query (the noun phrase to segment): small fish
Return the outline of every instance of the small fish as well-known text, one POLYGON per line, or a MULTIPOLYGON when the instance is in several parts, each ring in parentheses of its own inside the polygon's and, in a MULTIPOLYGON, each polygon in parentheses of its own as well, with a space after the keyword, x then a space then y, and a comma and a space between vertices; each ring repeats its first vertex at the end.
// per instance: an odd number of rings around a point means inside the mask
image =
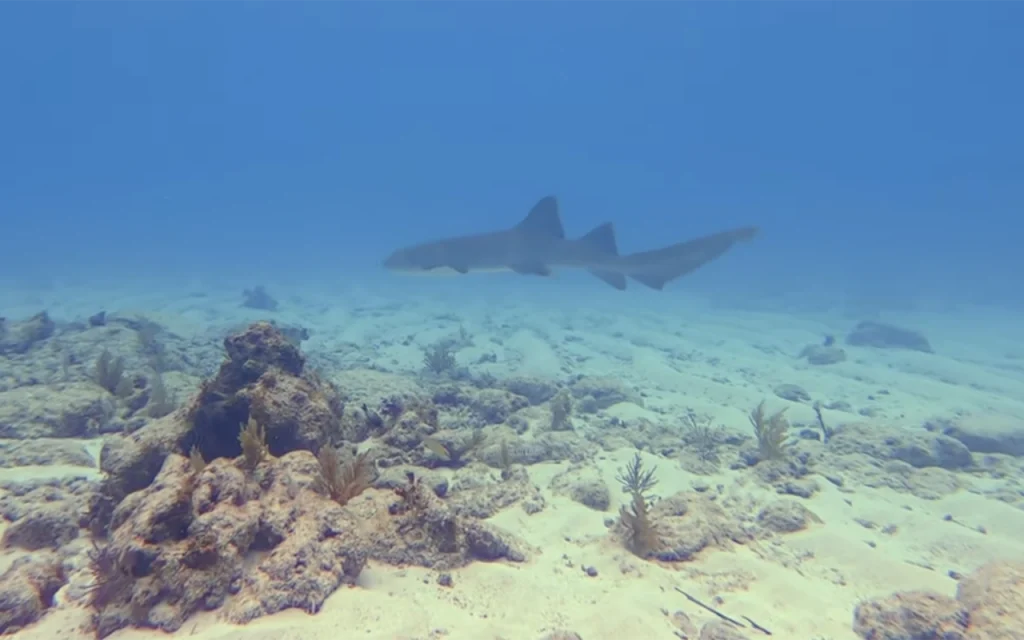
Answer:
POLYGON ((429 436, 423 439, 422 444, 428 448, 433 453, 446 460, 451 460, 451 454, 447 447, 436 438, 429 436))

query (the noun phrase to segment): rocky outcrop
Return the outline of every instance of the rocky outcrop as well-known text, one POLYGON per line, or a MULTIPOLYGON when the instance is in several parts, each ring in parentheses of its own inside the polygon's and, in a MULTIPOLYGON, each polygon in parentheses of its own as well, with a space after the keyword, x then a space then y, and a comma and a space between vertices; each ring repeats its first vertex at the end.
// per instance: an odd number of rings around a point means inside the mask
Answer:
POLYGON ((301 449, 314 451, 337 435, 343 406, 335 389, 317 376, 304 370, 304 359, 297 347, 269 323, 260 322, 225 339, 226 358, 215 377, 206 381, 187 407, 150 423, 128 436, 108 439, 101 452, 100 467, 108 476, 100 503, 93 508, 103 527, 112 509, 124 496, 150 485, 169 453, 189 454, 193 448, 207 461, 222 458, 232 459, 240 455, 239 430, 252 417, 265 431, 270 454, 279 455, 301 449))
POLYGON ((243 460, 216 459, 200 470, 184 457, 171 453, 150 487, 127 496, 114 511, 109 540, 93 553, 92 568, 101 587, 88 593, 98 637, 102 637, 131 625, 175 631, 196 611, 218 609, 226 620, 241 623, 291 607, 316 612, 326 598, 342 585, 353 585, 368 558, 391 564, 410 564, 438 568, 459 567, 477 559, 522 561, 526 557, 520 545, 491 526, 460 515, 413 477, 393 491, 371 489, 342 507, 319 492, 320 465, 308 451, 295 451, 247 469, 243 460))
POLYGON ((828 447, 833 453, 842 454, 862 453, 878 460, 898 460, 917 468, 936 467, 952 470, 962 469, 971 466, 973 462, 970 450, 955 438, 922 430, 896 429, 883 430, 864 423, 851 423, 837 428, 829 440, 828 447))
POLYGON ((13 323, 7 322, 5 318, 0 318, 0 354, 23 354, 31 350, 36 344, 44 341, 53 336, 56 328, 55 322, 51 319, 46 311, 43 311, 21 322, 13 323))
POLYGON ((61 560, 55 553, 40 553, 19 558, 0 576, 0 634, 12 633, 36 621, 44 615, 53 604, 55 594, 67 581, 61 560))
POLYGON ((985 565, 961 581, 955 598, 927 591, 898 592, 888 596, 867 601, 859 604, 854 613, 853 631, 866 640, 940 639, 945 640, 1018 640, 1024 625, 1024 593, 1019 586, 1024 583, 1024 563, 997 563, 985 565))
POLYGON ((1001 454, 1016 456, 1024 456, 1024 418, 998 415, 972 415, 959 417, 946 421, 940 421, 933 426, 941 429, 943 433, 961 442, 973 452, 1001 454))
POLYGON ((740 523, 710 496, 693 492, 681 492, 657 501, 640 517, 620 519, 613 529, 613 534, 623 540, 626 546, 642 557, 649 557, 665 562, 682 562, 694 560, 699 553, 709 548, 728 548, 736 544, 745 544, 755 539, 756 530, 740 523))
POLYGON ((90 382, 72 382, 50 386, 23 386, 0 392, 0 438, 20 439, 84 437, 97 434, 106 422, 114 416, 115 406, 113 396, 102 388, 90 382))

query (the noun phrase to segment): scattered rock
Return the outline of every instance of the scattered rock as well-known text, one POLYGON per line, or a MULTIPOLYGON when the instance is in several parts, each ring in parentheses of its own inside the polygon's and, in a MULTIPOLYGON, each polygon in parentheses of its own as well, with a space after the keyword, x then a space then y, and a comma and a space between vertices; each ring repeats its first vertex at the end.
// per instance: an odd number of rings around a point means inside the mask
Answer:
POLYGON ((993 562, 985 565, 962 579, 958 585, 957 598, 969 617, 970 638, 998 640, 1018 638, 1024 627, 1024 563, 993 562))
POLYGON ((955 599, 935 593, 924 591, 898 592, 885 597, 866 601, 857 606, 854 612, 853 630, 866 640, 925 640, 930 638, 946 640, 967 640, 967 616, 955 599))
POLYGON ((769 530, 779 533, 789 533, 804 530, 812 523, 822 523, 821 519, 815 514, 798 502, 791 500, 779 500, 764 507, 758 515, 758 522, 769 530))
POLYGON ((40 438, 40 439, 0 441, 0 467, 5 468, 24 466, 37 466, 60 465, 75 466, 95 468, 97 464, 96 460, 87 450, 83 442, 64 439, 40 438))
POLYGON ((67 509, 65 505, 59 504, 43 505, 29 511, 22 517, 14 521, 3 533, 2 547, 17 547, 28 550, 37 550, 46 548, 56 550, 79 536, 79 513, 67 509))
POLYGON ((683 610, 677 610, 671 614, 670 619, 672 626, 686 638, 696 638, 698 633, 697 628, 688 615, 683 610))
POLYGON ((582 640, 581 636, 574 632, 570 631, 558 630, 547 634, 542 637, 541 640, 582 640))
POLYGON ((19 558, 0 576, 0 634, 10 634, 38 620, 53 604, 55 594, 67 581, 60 558, 55 554, 47 552, 19 558))
POLYGON ((794 402, 810 402, 811 398, 810 394, 800 386, 793 384, 782 384, 775 387, 772 391, 780 398, 794 402))
POLYGON ((502 381, 502 386, 511 393, 527 398, 531 405, 536 406, 548 401, 558 393, 559 389, 558 385, 550 379, 520 376, 516 376, 502 381))
POLYGON ((571 386, 572 395, 577 400, 576 405, 581 413, 593 413, 623 402, 631 402, 643 406, 642 398, 630 389, 620 380, 607 377, 596 377, 584 376, 575 381, 571 386))
POLYGON ((56 326, 53 320, 48 316, 47 312, 43 311, 20 323, 9 323, 0 317, 0 354, 10 353, 21 354, 28 352, 35 345, 50 338, 54 333, 56 326))
MULTIPOLYGON (((657 501, 649 510, 649 518, 658 542, 653 546, 650 556, 664 562, 679 562, 692 560, 703 550, 710 547, 725 548, 734 544, 744 544, 754 539, 753 532, 742 528, 712 497, 694 492, 682 492, 657 501)), ((620 537, 625 533, 621 519, 612 531, 620 537)))
POLYGON ((241 306, 247 308, 266 311, 276 311, 278 307, 278 302, 271 296, 270 296, 262 285, 258 285, 250 289, 245 289, 242 293, 243 300, 241 306))
POLYGON ((701 630, 698 640, 747 640, 747 637, 736 628, 736 626, 720 620, 712 620, 704 625, 701 630))
POLYGON ((870 321, 865 321, 858 324, 846 337, 846 343, 853 346, 864 346, 891 349, 905 349, 929 353, 933 353, 933 349, 926 338, 916 331, 897 327, 889 324, 870 321))
POLYGON ((967 640, 1014 640, 1020 637, 1020 630, 1024 628, 1024 593, 1019 586, 1024 583, 1024 563, 1010 563, 994 562, 983 566, 959 582, 956 599, 932 592, 924 591, 897 592, 888 596, 863 602, 854 611, 853 630, 866 640, 912 640, 916 639, 967 640))
POLYGON ((595 469, 588 467, 568 469, 552 478, 551 488, 556 494, 564 495, 581 504, 597 511, 605 511, 609 508, 611 500, 610 489, 595 469))
POLYGON ((98 433, 106 422, 115 415, 114 397, 98 385, 87 382, 73 382, 51 386, 24 386, 0 392, 0 437, 15 439, 58 438, 86 437, 98 433))
POLYGON ((964 486, 958 475, 948 470, 936 467, 918 468, 911 469, 905 474, 906 484, 911 494, 924 499, 936 500, 956 492, 964 486))
POLYGON ((448 490, 450 507, 460 516, 484 519, 491 517, 500 511, 517 503, 529 514, 537 513, 546 506, 546 501, 539 489, 530 479, 527 470, 518 466, 508 470, 500 481, 496 481, 488 474, 480 473, 480 469, 467 469, 452 482, 448 490))
POLYGON ((846 360, 846 355, 845 350, 837 346, 826 346, 819 344, 813 344, 805 347, 800 353, 798 357, 806 359, 810 365, 828 365, 842 362, 846 360))
POLYGON ((837 427, 829 441, 829 450, 839 454, 862 453, 880 460, 901 460, 917 468, 936 467, 953 470, 969 467, 973 464, 971 453, 963 443, 946 435, 931 433, 927 431, 913 431, 906 429, 892 429, 884 431, 863 423, 851 423, 837 427))
POLYGON ((960 417, 939 423, 943 433, 961 442, 971 451, 977 453, 996 453, 1017 456, 1024 456, 1024 419, 1009 416, 991 415, 973 415, 960 417))
POLYGON ((469 394, 467 405, 480 419, 483 424, 499 424, 505 422, 510 415, 528 406, 529 402, 525 397, 500 389, 479 389, 469 394))

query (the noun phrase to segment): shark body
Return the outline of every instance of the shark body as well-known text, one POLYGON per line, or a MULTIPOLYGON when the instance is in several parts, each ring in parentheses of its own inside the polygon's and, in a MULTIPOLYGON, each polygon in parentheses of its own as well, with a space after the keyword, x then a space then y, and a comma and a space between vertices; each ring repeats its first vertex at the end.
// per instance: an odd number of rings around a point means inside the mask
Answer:
POLYGON ((602 224, 578 239, 567 239, 558 212, 557 199, 549 196, 540 200, 520 223, 510 229, 487 233, 454 237, 415 245, 397 250, 384 261, 384 267, 393 271, 418 274, 468 273, 486 271, 511 271, 522 274, 550 276, 553 269, 564 268, 584 269, 619 290, 626 289, 626 276, 659 291, 667 282, 687 274, 725 253, 735 242, 752 238, 758 230, 753 227, 736 229, 650 251, 619 256, 612 223, 602 224))

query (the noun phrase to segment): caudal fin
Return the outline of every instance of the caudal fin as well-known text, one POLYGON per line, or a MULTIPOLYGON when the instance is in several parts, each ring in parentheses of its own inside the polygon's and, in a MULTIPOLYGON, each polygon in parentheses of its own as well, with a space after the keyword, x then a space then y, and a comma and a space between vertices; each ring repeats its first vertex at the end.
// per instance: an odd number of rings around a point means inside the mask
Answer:
POLYGON ((656 250, 634 254, 626 257, 632 267, 628 273, 631 278, 653 289, 660 290, 670 281, 688 274, 726 253, 735 243, 752 239, 759 233, 758 227, 745 227, 703 237, 656 250))
POLYGON ((518 231, 531 235, 564 239, 565 235, 559 213, 557 199, 553 196, 544 197, 533 207, 529 213, 515 228, 518 231))

